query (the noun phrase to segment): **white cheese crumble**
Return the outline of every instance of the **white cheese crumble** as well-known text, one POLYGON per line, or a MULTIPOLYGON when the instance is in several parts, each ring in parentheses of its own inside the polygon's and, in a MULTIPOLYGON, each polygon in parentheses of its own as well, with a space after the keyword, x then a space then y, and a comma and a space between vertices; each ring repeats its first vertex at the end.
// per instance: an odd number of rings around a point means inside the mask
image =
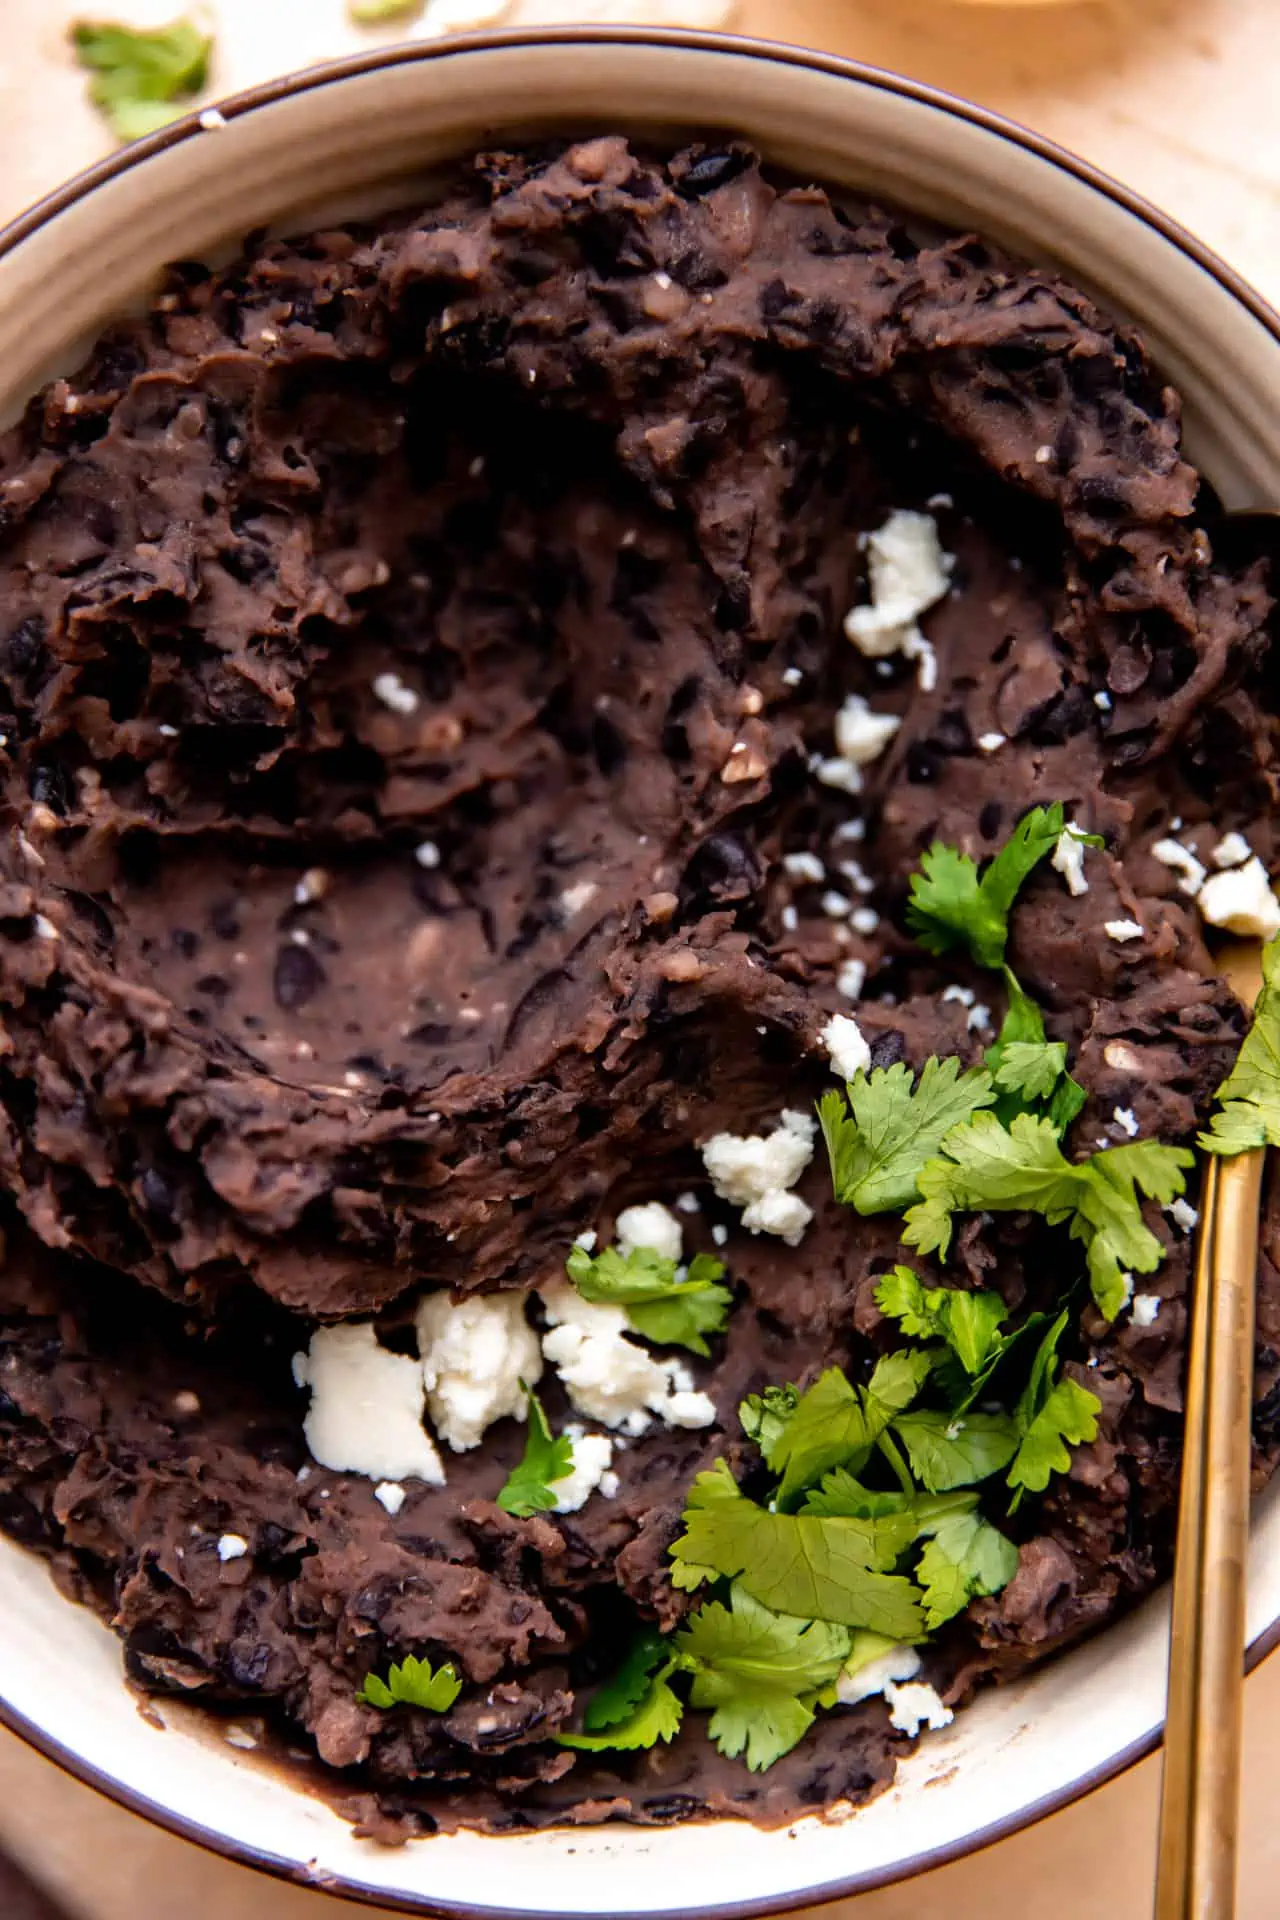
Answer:
POLYGON ((780 916, 781 925, 785 931, 794 932, 799 926, 799 917, 797 909, 792 905, 788 904, 782 908, 780 916))
POLYGON ((1151 853, 1155 859, 1180 875, 1177 883, 1180 891, 1192 898, 1198 895, 1205 880, 1206 869, 1192 852, 1175 839, 1164 838, 1152 844, 1151 853))
POLYGON ((1118 1311, 1123 1311, 1132 1301, 1134 1297, 1134 1280, 1131 1272, 1122 1272, 1120 1278, 1122 1297, 1118 1311))
POLYGON ((542 1372, 539 1342, 525 1315, 525 1294, 513 1291, 468 1296, 455 1303, 446 1289, 425 1295, 417 1306, 416 1323, 427 1402, 438 1434, 454 1452, 477 1447, 486 1429, 504 1416, 527 1417, 526 1385, 534 1385, 542 1372))
POLYGON ((1180 1196, 1172 1202, 1167 1210, 1174 1222, 1184 1234, 1190 1234, 1199 1222, 1199 1213, 1190 1203, 1180 1196))
POLYGON ((978 736, 976 744, 981 752, 988 755, 997 751, 1007 742, 1007 736, 1003 733, 996 731, 989 731, 978 736))
POLYGON ((952 1710, 946 1707, 933 1687, 925 1682, 910 1680, 901 1684, 890 1681, 884 1685, 884 1696, 890 1707, 890 1722, 898 1730, 912 1737, 918 1734, 923 1724, 934 1730, 940 1730, 951 1724, 954 1717, 952 1710))
POLYGON ((790 687, 794 687, 802 684, 804 677, 803 671, 795 666, 785 668, 781 677, 784 684, 790 687))
POLYGON ((676 1211, 692 1215, 698 1215, 701 1211, 701 1203, 697 1194, 691 1190, 683 1192, 676 1197, 675 1205, 676 1211))
POLYGON ((852 762, 838 756, 825 758, 818 756, 810 763, 818 781, 831 788, 856 796, 862 792, 862 777, 860 769, 852 762))
POLYGON ((33 918, 34 932, 38 938, 49 940, 58 940, 60 936, 58 927, 44 914, 38 913, 33 918))
POLYGON ((616 1493, 616 1477, 610 1473, 614 1444, 608 1436, 601 1434, 587 1434, 580 1425, 570 1423, 562 1430, 572 1441, 572 1464, 570 1473, 550 1483, 556 1496, 554 1511, 563 1514, 579 1511, 593 1492, 602 1488, 606 1478, 613 1479, 616 1493))
POLYGON ((441 858, 439 847, 434 841, 424 840, 418 844, 415 850, 415 859, 418 865, 425 870, 434 870, 440 866, 441 858))
POLYGON ((1161 1298, 1155 1294, 1139 1293, 1133 1297, 1131 1312, 1131 1320, 1133 1325, 1140 1328, 1150 1327, 1158 1317, 1161 1305, 1161 1298))
POLYGON ((852 1016, 837 1014, 830 1019, 821 1031, 819 1038, 829 1054, 833 1073, 848 1081, 859 1072, 870 1068, 870 1047, 852 1016))
POLYGON ((784 855, 782 863, 785 871, 790 877, 804 881, 819 883, 825 879, 825 866, 821 859, 811 852, 801 851, 784 855))
POLYGON ((316 1329, 307 1352, 294 1355, 293 1372, 297 1385, 311 1387, 311 1404, 304 1423, 304 1436, 313 1459, 326 1468, 360 1473, 379 1481, 415 1477, 436 1485, 444 1484, 445 1476, 438 1452, 422 1424, 426 1396, 420 1361, 381 1347, 371 1323, 350 1323, 316 1329))
POLYGON ((849 916, 850 925, 855 931, 864 936, 871 936, 879 927, 879 914, 873 909, 865 907, 857 907, 849 916))
POLYGON ((913 1680, 921 1671, 921 1659, 915 1647, 901 1643, 891 1645, 882 1653, 857 1665, 851 1673, 846 1665, 836 1680, 836 1696, 841 1705, 853 1705, 885 1691, 886 1685, 913 1680))
POLYGON ((566 920, 572 919, 589 905, 599 891, 598 882, 583 880, 563 890, 559 897, 559 905, 562 917, 566 920))
POLYGON ((725 1132, 714 1135, 701 1147, 703 1161, 717 1196, 743 1209, 742 1224, 752 1234, 771 1233, 797 1246, 813 1214, 806 1202, 790 1192, 812 1159, 817 1124, 810 1115, 784 1109, 779 1126, 767 1135, 738 1136, 725 1132))
POLYGON ((576 1236, 574 1240, 573 1245, 581 1248, 588 1253, 592 1253, 597 1245, 598 1236, 595 1230, 588 1229, 576 1236))
POLYGON ((901 726, 901 719, 897 716, 874 712, 862 695, 850 693, 835 716, 834 732, 837 755, 860 768, 871 764, 881 756, 901 726))
POLYGON ((1070 894, 1075 898, 1085 894, 1090 890, 1084 872, 1085 845, 1080 837, 1086 830, 1073 820, 1068 822, 1058 839, 1050 864, 1063 876, 1070 894))
POLYGON ((1244 865, 1252 856, 1253 851, 1247 839, 1237 831, 1232 831, 1225 834, 1212 851, 1211 858, 1215 867, 1219 869, 1228 869, 1244 865))
POLYGON ((1093 700, 1096 708, 1102 712, 1108 712, 1112 710, 1113 704, 1112 698, 1109 692, 1105 690, 1100 690, 1094 693, 1093 700))
POLYGON ((728 1230, 723 1224, 717 1223, 711 1227, 711 1233, 714 1244, 721 1248, 726 1245, 729 1237, 728 1230))
POLYGON ((1113 1121, 1130 1139, 1138 1137, 1140 1129, 1138 1119, 1131 1108, 1118 1106, 1113 1109, 1113 1121))
POLYGON ((976 1000, 976 994, 973 989, 957 984, 950 984, 943 991, 941 995, 941 1002, 946 1003, 955 1002, 971 1008, 976 1000))
POLYGON ((399 1483, 392 1481, 381 1481, 374 1487, 374 1497, 392 1517, 397 1515, 403 1506, 406 1498, 405 1488, 399 1483))
POLYGON ((853 906, 853 901, 837 890, 830 889, 822 895, 820 904, 824 913, 830 918, 839 919, 848 916, 853 906))
POLYGON ((245 1537, 236 1533, 228 1532, 221 1535, 217 1543, 217 1552, 219 1560, 224 1563, 245 1557, 249 1550, 249 1543, 245 1537))
POLYGON ((568 1281, 555 1280, 539 1290, 551 1329, 542 1338, 542 1352, 556 1369, 574 1408, 583 1415, 613 1429, 637 1436, 648 1429, 655 1414, 671 1425, 697 1429, 714 1423, 715 1407, 708 1395, 693 1390, 692 1377, 680 1362, 660 1361, 629 1338, 626 1314, 622 1307, 586 1302, 568 1281))
POLYGON ((657 1201, 626 1207, 618 1216, 615 1228, 615 1244, 620 1255, 625 1259, 633 1252, 642 1248, 654 1252, 661 1258, 679 1262, 683 1252, 683 1230, 680 1222, 665 1205, 657 1201))
POLYGON ((918 626, 918 617, 944 597, 949 590, 952 561, 941 549, 936 523, 929 514, 894 509, 880 528, 866 537, 870 602, 850 609, 843 626, 848 639, 868 658, 883 659, 897 653, 916 661, 919 686, 927 692, 936 684, 936 656, 918 626))
POLYGON ((372 690, 376 698, 392 711, 403 716, 408 716, 416 712, 419 705, 419 694, 406 685, 397 672, 387 670, 378 674, 372 680, 372 690))
POLYGON ((867 977, 867 964, 859 959, 848 959, 840 967, 836 976, 836 988, 843 996, 856 1001, 861 997, 867 977))
POLYGON ((1269 940, 1280 931, 1280 905, 1261 860, 1254 855, 1244 865, 1216 873, 1207 879, 1199 891, 1197 903, 1202 916, 1208 923, 1241 936, 1269 940))
POLYGON ((992 1023, 990 1007, 982 1003, 978 1003, 971 1007, 968 1013, 966 1023, 969 1032, 986 1032, 990 1030, 992 1023))
POLYGON ((1104 930, 1110 939, 1121 944, 1144 938, 1144 929, 1141 924, 1131 919, 1118 919, 1104 922, 1104 930))

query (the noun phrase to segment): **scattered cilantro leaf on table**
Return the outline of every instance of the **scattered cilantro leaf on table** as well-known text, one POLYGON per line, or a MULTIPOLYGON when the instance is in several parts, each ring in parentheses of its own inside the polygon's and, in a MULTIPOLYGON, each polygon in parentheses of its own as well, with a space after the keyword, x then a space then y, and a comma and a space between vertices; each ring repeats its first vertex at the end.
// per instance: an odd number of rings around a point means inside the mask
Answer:
POLYGON ((1280 1145, 1280 936, 1266 944, 1262 951, 1263 987, 1254 1010, 1252 1021, 1231 1072, 1218 1089, 1219 1110, 1213 1116, 1209 1131, 1199 1136, 1199 1145, 1206 1151, 1230 1156, 1268 1145, 1280 1145))
POLYGON ((573 1443, 568 1435, 552 1436, 538 1396, 526 1387, 528 1402, 528 1430, 523 1457, 509 1476, 497 1497, 497 1506, 517 1518, 527 1518, 537 1513, 554 1509, 557 1499, 553 1484, 567 1477, 573 1471, 573 1443))
POLYGON ((385 1710, 399 1704, 411 1705, 428 1711, 443 1712, 453 1705, 461 1691, 461 1682, 452 1663, 446 1664, 433 1671, 429 1662, 408 1655, 402 1663, 390 1665, 386 1682, 370 1672, 356 1698, 361 1703, 385 1710))
POLYGON ((89 94, 119 139, 128 142, 153 132, 187 112, 190 99, 205 85, 213 40, 192 21, 180 17, 167 26, 148 31, 111 23, 79 22, 71 28, 72 44, 79 63, 93 74, 89 94))
POLYGON ((1163 1249, 1142 1218, 1139 1192, 1165 1206, 1185 1189, 1184 1169, 1194 1160, 1190 1151, 1144 1141, 1104 1150, 1077 1164, 1065 1160, 1051 1120, 1018 1114, 1006 1130, 992 1113, 981 1113, 949 1134, 940 1153, 919 1175, 920 1202, 908 1211, 902 1240, 922 1252, 947 1255, 955 1213, 981 1211, 1027 1211, 1041 1214, 1051 1224, 1065 1224, 1085 1248, 1095 1301, 1103 1315, 1112 1320, 1125 1301, 1125 1274, 1154 1271, 1163 1257, 1163 1249))
POLYGON ((848 1628, 818 1620, 802 1619, 772 1612, 737 1583, 731 1590, 729 1607, 714 1601, 701 1607, 675 1637, 682 1667, 693 1675, 689 1704, 713 1711, 708 1730, 720 1751, 731 1758, 744 1753, 749 1769, 760 1772, 793 1748, 813 1722, 815 1697, 836 1679, 851 1647, 848 1628))
POLYGON ((722 1461, 697 1477, 687 1499, 683 1533, 672 1546, 674 1585, 688 1591, 717 1576, 739 1581, 743 1588, 766 1607, 804 1619, 871 1628, 903 1640, 917 1636, 922 1616, 911 1580, 881 1570, 895 1562, 905 1546, 903 1516, 867 1520, 770 1513, 745 1497, 722 1461))
POLYGON ((725 1264, 712 1256, 699 1254, 690 1264, 684 1277, 678 1277, 678 1263, 646 1247, 634 1248, 626 1257, 610 1246, 594 1257, 582 1247, 574 1246, 566 1262, 569 1277, 583 1298, 593 1303, 623 1306, 633 1330, 655 1343, 681 1345, 702 1357, 710 1355, 705 1335, 723 1331, 732 1302, 732 1291, 719 1284, 725 1264))
POLYGON ((991 1077, 982 1069, 963 1070, 959 1058, 934 1058, 927 1060, 917 1082, 906 1063, 858 1074, 849 1082, 846 1095, 830 1090, 819 1103, 819 1115, 831 1165, 835 1198, 863 1215, 906 1208, 917 1196, 918 1171, 932 1158, 951 1129, 994 1101, 991 1077))
POLYGON ((1017 1548, 976 1510, 947 1516, 939 1521, 921 1555, 915 1574, 924 1592, 925 1625, 931 1632, 964 1608, 973 1597, 1001 1592, 1017 1571, 1017 1548))
MULTIPOLYGON (((1023 816, 1001 849, 981 873, 970 855, 937 841, 922 856, 920 870, 911 877, 911 895, 907 911, 908 924, 925 950, 939 956, 964 945, 978 965, 995 970, 1003 965, 1008 937, 1008 916, 1019 890, 1039 862, 1052 852, 1066 827, 1062 804, 1056 802, 1047 808, 1036 807, 1023 816)), ((1076 834, 1085 845, 1102 845, 1098 836, 1076 834)))
POLYGON ((631 1710, 602 1731, 559 1733, 556 1737, 559 1745, 583 1751, 632 1750, 649 1748, 660 1742, 670 1742, 679 1730, 683 1715, 683 1703, 669 1684, 670 1676, 676 1667, 676 1659, 672 1658, 649 1679, 643 1692, 631 1710))

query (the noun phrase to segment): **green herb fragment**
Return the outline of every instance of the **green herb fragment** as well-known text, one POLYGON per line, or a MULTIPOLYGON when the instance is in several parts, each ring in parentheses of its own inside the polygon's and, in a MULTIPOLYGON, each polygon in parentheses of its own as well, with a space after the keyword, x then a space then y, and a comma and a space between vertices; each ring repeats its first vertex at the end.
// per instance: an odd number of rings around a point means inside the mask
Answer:
POLYGON ((935 1155, 949 1131, 995 1100, 990 1076, 982 1069, 962 1070, 959 1058, 934 1058, 927 1060, 917 1083, 905 1063, 856 1075, 848 1084, 846 1096, 833 1090, 822 1097, 818 1111, 831 1166, 835 1199, 864 1215, 906 1208, 917 1196, 918 1172, 935 1155))
MULTIPOLYGON (((1035 807, 1021 819, 1008 840, 981 874, 972 857, 937 841, 922 856, 920 871, 912 876, 907 921, 921 945, 937 956, 965 945, 978 965, 994 969, 1003 966, 1008 935, 1008 914, 1021 887, 1039 862, 1052 852, 1067 825, 1060 802, 1047 808, 1035 807)), ((1073 836, 1088 845, 1102 845, 1099 837, 1077 833, 1073 836)))
POLYGON ((878 1284, 875 1298, 883 1314, 898 1321, 908 1338, 943 1341, 956 1356, 968 1376, 978 1376, 1012 1341, 1000 1333, 1007 1315, 1003 1300, 996 1292, 943 1288, 926 1289, 912 1270, 901 1264, 878 1284))
POLYGON ((812 1724, 817 1696, 836 1679, 851 1648, 848 1629, 821 1621, 790 1617, 769 1610, 739 1584, 732 1587, 729 1608, 715 1601, 701 1607, 675 1637, 682 1667, 693 1675, 689 1704, 713 1711, 708 1730, 720 1751, 731 1758, 744 1753, 749 1769, 761 1772, 796 1745, 812 1724))
POLYGON ((780 1387, 769 1387, 760 1395, 748 1395, 738 1407, 739 1419, 746 1436, 756 1443, 767 1465, 773 1466, 776 1446, 799 1403, 800 1392, 793 1384, 780 1387))
POLYGON ((710 1354, 705 1336, 723 1331, 732 1303, 732 1292, 718 1283, 724 1272, 724 1263, 701 1253, 690 1264, 684 1277, 678 1277, 678 1262, 641 1246, 624 1256, 611 1246, 593 1258, 583 1247, 574 1246, 567 1260, 568 1275, 583 1298, 593 1303, 623 1306, 633 1331, 658 1344, 680 1345, 705 1358, 710 1354))
POLYGON ((1264 983, 1253 1014, 1252 1022, 1230 1074, 1218 1089, 1219 1111, 1214 1114, 1209 1131, 1200 1135, 1199 1144, 1204 1150, 1229 1157, 1268 1145, 1280 1145, 1280 936, 1264 945, 1261 957, 1264 983))
POLYGON ((1017 1571, 1017 1547, 976 1511, 971 1511, 942 1518, 924 1548, 915 1573, 923 1589, 926 1626, 931 1632, 964 1608, 973 1597, 1001 1592, 1017 1571))
POLYGON ((922 1617, 911 1581, 885 1572, 903 1552, 903 1528, 900 1515, 882 1519, 826 1518, 768 1512, 743 1496, 723 1460, 696 1478, 684 1514, 685 1531, 672 1546, 674 1585, 688 1591, 713 1578, 739 1579, 744 1589, 767 1608, 799 1618, 874 1629, 898 1639, 915 1637, 922 1617))
POLYGON ((648 1692, 652 1676, 658 1667, 670 1658, 671 1642, 655 1630, 646 1628, 635 1639, 619 1667, 591 1696, 583 1715, 585 1731, 595 1732, 620 1723, 630 1717, 648 1692))
POLYGON ((994 1115, 982 1112, 948 1135, 941 1154, 919 1174, 920 1202, 907 1213, 903 1241, 925 1253, 947 1254, 956 1213, 979 1211, 1027 1211, 1041 1214, 1050 1225, 1067 1223, 1072 1236, 1084 1244, 1095 1301, 1106 1318, 1113 1319, 1127 1298, 1126 1274, 1154 1271, 1163 1257, 1163 1248, 1142 1219, 1139 1192, 1165 1206, 1185 1189, 1183 1169, 1193 1164, 1190 1151, 1145 1141, 1105 1150, 1078 1164, 1065 1160, 1052 1121, 1021 1113, 1006 1131, 994 1115))
POLYGON ((434 1671, 427 1661, 409 1655, 401 1664, 391 1664, 386 1682, 370 1673, 355 1698, 361 1703, 383 1710, 402 1704, 440 1713, 447 1711, 458 1698, 462 1684, 452 1663, 446 1664, 434 1671))
POLYGON ((531 1389, 526 1388, 528 1403, 528 1432, 523 1456, 497 1495, 497 1505, 514 1517, 527 1518, 537 1513, 554 1509, 558 1499, 553 1486, 573 1472, 573 1443, 568 1435, 553 1437, 538 1398, 531 1389))
POLYGON ((814 1484, 832 1467, 861 1462, 895 1416, 914 1401, 930 1372, 929 1356, 904 1349, 880 1360, 865 1389, 856 1388, 837 1367, 828 1370, 798 1401, 794 1411, 773 1442, 769 1465, 783 1476, 776 1498, 780 1507, 789 1508, 806 1486, 814 1484))
POLYGON ((387 20, 416 15, 423 10, 424 0, 348 0, 348 16, 357 24, 374 24, 387 20))
POLYGON ((1001 1060, 994 1073, 995 1085, 1002 1091, 1017 1093, 1031 1100, 1049 1097, 1066 1067, 1067 1051, 1065 1044, 1060 1042, 1023 1042, 1008 1043, 1003 1047, 1001 1060))
POLYGON ((1100 1399, 1069 1377, 1061 1376, 1057 1349, 1068 1322, 1066 1309, 1058 1315, 1043 1338, 1014 1415, 1022 1438, 1008 1475, 1008 1484, 1017 1490, 1015 1506, 1023 1491, 1044 1492, 1053 1473, 1066 1472, 1071 1464, 1067 1446, 1090 1442, 1096 1438, 1100 1399))
POLYGON ((986 1052, 985 1063, 994 1078, 997 1094, 994 1110, 1001 1123, 1007 1127, 1020 1111, 1049 1119, 1061 1136, 1086 1104, 1086 1092, 1066 1070, 1067 1049, 1063 1043, 1046 1041, 1042 1014, 1006 965, 1003 970, 1008 998, 1007 1011, 998 1038, 986 1052))
POLYGON ((94 75, 88 92, 121 142, 136 140, 175 120, 188 110, 186 103, 205 85, 213 40, 190 20, 180 18, 164 27, 149 31, 116 24, 81 22, 71 28, 71 39, 78 61, 94 75))
POLYGON ((683 1714, 683 1703, 668 1683, 677 1665, 673 1657, 650 1678, 640 1698, 629 1713, 601 1732, 561 1733, 556 1736, 559 1745, 583 1751, 632 1750, 650 1748, 659 1742, 670 1742, 679 1730, 683 1714))
POLYGON ((975 1485, 1008 1465, 1019 1448, 1019 1429, 1010 1415, 992 1412, 969 1412, 962 1415, 923 1409, 902 1415, 894 1424, 893 1433, 905 1445, 914 1477, 932 1494, 975 1485))

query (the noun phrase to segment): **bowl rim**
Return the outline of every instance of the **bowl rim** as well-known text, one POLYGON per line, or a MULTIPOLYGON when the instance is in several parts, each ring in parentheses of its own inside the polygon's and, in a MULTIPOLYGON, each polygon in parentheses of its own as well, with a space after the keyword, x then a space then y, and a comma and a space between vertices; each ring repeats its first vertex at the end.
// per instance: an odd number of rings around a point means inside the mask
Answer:
MULTIPOLYGON (((1166 211, 1080 156, 1012 118, 934 86, 851 58, 754 36, 682 28, 582 23, 566 26, 491 31, 386 45, 314 65, 216 100, 216 111, 228 122, 265 105, 382 69, 465 54, 543 45, 628 44, 726 54, 808 69, 919 103, 983 129, 1062 170, 1145 223, 1215 280, 1280 343, 1280 313, 1240 274, 1166 211)), ((82 1784, 177 1838, 281 1880, 380 1910, 459 1920, 514 1920, 518 1909, 392 1892, 267 1851, 182 1815, 88 1761, 0 1697, 0 1724, 82 1784)), ((1162 1724, 1110 1757, 1036 1801, 950 1842, 915 1855, 909 1863, 872 1868, 787 1894, 697 1908, 697 1920, 741 1920, 821 1905, 910 1879, 981 1851, 1086 1797, 1155 1751, 1162 1744, 1162 1724)), ((206 105, 80 172, 0 228, 0 262, 48 222, 149 157, 203 134, 206 105)), ((1280 1616, 1245 1648, 1245 1671, 1251 1672, 1280 1645, 1280 1616)), ((605 1914, 544 1915, 544 1920, 650 1920, 612 1908, 605 1914)))

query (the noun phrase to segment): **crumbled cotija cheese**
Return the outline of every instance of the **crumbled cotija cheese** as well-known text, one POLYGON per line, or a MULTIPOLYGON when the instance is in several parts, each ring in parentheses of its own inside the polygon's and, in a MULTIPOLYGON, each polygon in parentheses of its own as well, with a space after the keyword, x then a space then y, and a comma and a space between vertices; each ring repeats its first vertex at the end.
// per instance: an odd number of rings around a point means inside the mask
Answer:
POLYGON ((952 561, 941 548, 935 521, 929 514, 895 509, 880 528, 866 537, 870 602, 851 609, 844 621, 844 633, 867 658, 880 659, 899 653, 917 661, 919 684, 927 691, 936 683, 936 661, 931 646, 918 627, 919 616, 945 596, 949 589, 952 561))
POLYGON ((711 1425, 715 1418, 714 1404, 706 1394, 694 1390, 691 1375, 681 1362, 659 1360, 627 1336, 630 1328, 623 1307, 587 1302, 568 1281, 556 1280, 539 1289, 550 1328, 542 1340, 542 1354, 556 1369, 575 1410, 605 1426, 634 1436, 647 1431, 655 1414, 671 1425, 694 1428, 711 1425))
POLYGON ((901 719, 895 715, 874 713, 863 696, 854 693, 847 695, 835 718, 834 732, 837 755, 859 768, 869 765, 881 756, 901 726, 901 719))
POLYGON ((534 1385, 542 1373, 539 1339, 525 1316, 526 1295, 512 1291, 469 1296, 455 1302, 446 1290, 425 1295, 417 1308, 416 1323, 427 1401, 438 1434, 454 1452, 477 1447, 486 1429, 502 1417, 526 1418, 527 1402, 523 1384, 534 1385))
POLYGON ((568 1423, 562 1431, 572 1441, 572 1467, 570 1473, 554 1481, 551 1487, 556 1496, 554 1511, 563 1514, 579 1511, 593 1492, 599 1489, 603 1491, 606 1479, 616 1478, 610 1474, 613 1452, 613 1442, 607 1435, 586 1433, 580 1424, 568 1423))
POLYGON ((902 1684, 886 1682, 883 1695, 890 1706, 890 1722, 898 1730, 913 1737, 919 1733, 921 1726, 927 1724, 931 1729, 939 1730, 951 1724, 954 1717, 952 1710, 945 1706, 934 1688, 928 1683, 910 1680, 902 1684))
POLYGON ((913 1646, 895 1642, 882 1653, 857 1665, 851 1673, 847 1667, 839 1675, 836 1685, 837 1700, 843 1705, 853 1705, 885 1691, 887 1685, 913 1680, 921 1670, 921 1656, 913 1646))
POLYGON ((1252 857, 1252 849, 1247 839, 1237 831, 1232 831, 1225 834, 1212 851, 1211 858, 1215 867, 1219 869, 1228 869, 1245 864, 1252 857))
POLYGON ((665 1205, 657 1201, 626 1207, 618 1216, 615 1228, 615 1246, 624 1259, 637 1249, 648 1249, 664 1259, 680 1261, 683 1251, 683 1231, 680 1221, 665 1205))
POLYGON ((830 1057, 832 1072, 849 1081, 859 1072, 868 1070, 870 1063, 870 1048, 855 1020, 851 1016, 836 1014, 828 1021, 819 1036, 830 1057))
POLYGON ((1073 820, 1067 823, 1056 844, 1050 863, 1065 879, 1068 890, 1074 898, 1088 893, 1089 887, 1084 871, 1085 844, 1080 837, 1086 830, 1073 820))
POLYGON ((724 1132, 712 1136, 702 1147, 702 1158, 717 1196, 743 1208, 742 1225, 751 1233, 771 1233, 796 1246, 812 1216, 812 1211, 800 1197, 790 1192, 812 1159, 817 1124, 810 1115, 784 1109, 779 1127, 768 1135, 737 1136, 724 1132))
POLYGON ((1261 860, 1254 855, 1245 864, 1209 876, 1198 892, 1197 903, 1202 916, 1208 923, 1241 936, 1269 940, 1280 931, 1280 905, 1261 860))
POLYGON ((1141 924, 1131 919, 1119 919, 1104 922, 1104 930, 1110 939, 1121 944, 1144 938, 1144 929, 1141 924))
POLYGON ((1139 1293, 1134 1296, 1131 1309, 1131 1319, 1134 1326, 1141 1328, 1150 1327, 1158 1317, 1161 1305, 1161 1298, 1155 1294, 1139 1293))
POLYGON ((311 1404, 304 1423, 304 1436, 313 1459, 331 1470, 357 1472, 379 1481, 416 1477, 435 1485, 444 1485, 445 1475, 437 1450, 424 1428, 425 1391, 420 1361, 382 1348, 371 1323, 350 1323, 316 1329, 307 1352, 295 1355, 292 1368, 297 1385, 311 1388, 311 1404))
POLYGON ((1178 889, 1192 898, 1200 892, 1207 870, 1191 851, 1172 838, 1164 838, 1154 843, 1151 849, 1152 856, 1159 862, 1179 874, 1178 889))

